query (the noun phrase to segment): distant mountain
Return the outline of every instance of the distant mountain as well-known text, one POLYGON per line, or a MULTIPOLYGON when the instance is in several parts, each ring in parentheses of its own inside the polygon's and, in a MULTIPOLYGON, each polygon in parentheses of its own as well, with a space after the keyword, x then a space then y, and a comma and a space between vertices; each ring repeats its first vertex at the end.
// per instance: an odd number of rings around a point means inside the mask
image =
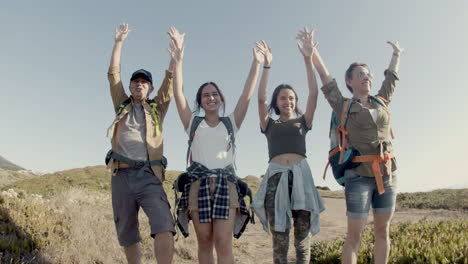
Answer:
POLYGON ((23 170, 15 171, 7 169, 1 169, 0 167, 0 189, 4 186, 9 185, 15 182, 32 178, 39 176, 29 171, 23 170))
POLYGON ((25 169, 9 161, 1 156, 0 157, 0 168, 5 169, 12 170, 14 171, 25 170, 25 169))

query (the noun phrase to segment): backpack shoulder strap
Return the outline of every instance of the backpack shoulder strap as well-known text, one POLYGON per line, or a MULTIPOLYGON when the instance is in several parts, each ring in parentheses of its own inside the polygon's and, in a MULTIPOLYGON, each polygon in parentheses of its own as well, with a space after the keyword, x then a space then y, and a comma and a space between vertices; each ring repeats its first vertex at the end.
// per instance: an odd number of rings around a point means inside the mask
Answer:
POLYGON ((188 147, 186 157, 186 168, 187 166, 191 149, 191 147, 195 133, 196 130, 202 121, 203 121, 204 117, 196 116, 194 116, 190 129, 189 134, 188 147))
POLYGON ((130 97, 128 98, 121 103, 118 110, 116 115, 119 116, 125 107, 131 103, 131 99, 130 97))
MULTIPOLYGON (((222 121, 226 128, 228 132, 230 144, 232 148, 232 153, 235 160, 235 138, 234 132, 233 125, 230 118, 228 117, 221 117, 220 120, 222 121)), ((235 161, 234 162, 234 167, 236 167, 235 161)))
POLYGON ((343 103, 342 113, 338 113, 334 111, 332 111, 330 123, 329 135, 330 139, 333 133, 337 131, 340 126, 341 125, 345 126, 346 125, 347 117, 348 117, 352 102, 349 98, 345 98, 345 100, 343 103))
POLYGON ((339 164, 341 164, 343 159, 344 151, 346 147, 346 141, 348 132, 346 129, 346 125, 350 110, 352 104, 352 100, 346 97, 343 103, 343 107, 342 112, 340 118, 340 124, 338 127, 337 131, 336 131, 338 139, 338 143, 340 151, 339 164))
POLYGON ((155 100, 153 99, 147 99, 146 102, 150 105, 151 109, 151 114, 153 121, 154 119, 155 125, 155 135, 158 135, 160 132, 160 120, 159 115, 157 109, 157 104, 155 100))
POLYGON ((343 127, 343 129, 346 125, 346 124, 349 114, 352 103, 352 100, 346 97, 343 103, 343 107, 342 112, 340 118, 340 125, 344 126, 343 127))
POLYGON ((230 118, 228 117, 221 117, 220 120, 222 121, 226 128, 228 132, 230 139, 231 143, 233 144, 235 143, 235 139, 233 125, 230 118))
POLYGON ((378 103, 386 108, 388 107, 388 105, 389 101, 383 97, 381 96, 370 96, 371 100, 372 99, 378 103))

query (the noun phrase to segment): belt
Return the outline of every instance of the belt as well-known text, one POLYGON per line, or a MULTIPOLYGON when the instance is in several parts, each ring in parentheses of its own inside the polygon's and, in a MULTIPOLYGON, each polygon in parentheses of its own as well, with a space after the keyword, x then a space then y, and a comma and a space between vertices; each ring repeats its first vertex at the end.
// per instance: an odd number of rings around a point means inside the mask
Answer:
POLYGON ((132 166, 126 163, 119 161, 118 162, 117 168, 120 169, 138 168, 139 168, 141 167, 132 166))
POLYGON ((353 158, 352 162, 371 162, 372 164, 372 169, 374 176, 376 180, 377 188, 380 195, 386 192, 383 183, 383 177, 380 166, 380 163, 386 163, 387 173, 389 176, 389 184, 393 186, 392 178, 392 174, 389 168, 390 162, 391 164, 391 159, 395 157, 393 152, 389 153, 384 153, 383 157, 380 155, 367 155, 357 156, 353 158))
POLYGON ((112 158, 119 161, 119 165, 118 168, 139 168, 140 170, 138 173, 138 175, 142 174, 145 168, 156 165, 163 166, 165 169, 167 166, 167 160, 164 156, 159 160, 145 160, 147 161, 139 160, 134 160, 119 154, 110 150, 107 154, 105 159, 106 163, 107 164, 110 160, 112 158))

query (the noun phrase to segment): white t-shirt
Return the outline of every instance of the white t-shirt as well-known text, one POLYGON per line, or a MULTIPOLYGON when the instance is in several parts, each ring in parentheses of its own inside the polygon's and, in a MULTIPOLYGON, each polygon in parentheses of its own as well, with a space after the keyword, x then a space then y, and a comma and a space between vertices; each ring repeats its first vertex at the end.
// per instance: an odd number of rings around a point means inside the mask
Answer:
MULTIPOLYGON (((223 168, 234 163, 234 160, 232 148, 229 143, 230 139, 226 128, 222 121, 215 127, 210 127, 203 119, 195 132, 191 148, 192 161, 201 163, 209 169, 223 168)), ((238 129, 236 125, 233 112, 228 117, 230 118, 234 132, 234 136, 236 136, 238 129)), ((193 114, 186 132, 188 136, 190 130, 194 116, 193 114)))
POLYGON ((372 109, 370 108, 368 109, 371 115, 374 122, 376 123, 378 115, 378 109, 372 109))

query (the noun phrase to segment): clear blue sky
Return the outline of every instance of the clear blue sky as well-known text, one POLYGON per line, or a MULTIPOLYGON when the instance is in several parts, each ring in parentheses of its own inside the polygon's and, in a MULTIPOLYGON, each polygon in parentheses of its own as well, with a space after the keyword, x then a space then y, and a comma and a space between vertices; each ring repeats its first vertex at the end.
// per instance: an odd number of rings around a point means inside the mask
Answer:
MULTIPOLYGON (((101 164, 110 145, 105 133, 114 116, 106 75, 113 43, 113 31, 121 22, 128 22, 132 30, 124 45, 122 60, 122 79, 127 87, 130 74, 136 69, 145 68, 151 71, 158 87, 169 61, 167 29, 172 25, 187 33, 184 70, 184 84, 189 102, 193 102, 196 90, 205 81, 217 81, 227 99, 227 113, 231 112, 240 94, 252 60, 251 49, 256 41, 264 39, 273 47, 274 59, 270 76, 269 96, 275 86, 281 83, 291 84, 299 93, 299 105, 303 107, 307 96, 305 66, 293 38, 303 25, 317 27, 316 38, 320 43, 319 49, 332 75, 336 77, 343 94, 350 96, 344 85, 344 71, 351 62, 360 61, 368 63, 375 76, 373 91, 379 87, 393 51, 386 40, 398 40, 407 51, 401 56, 400 79, 391 107, 393 129, 397 137, 394 141, 399 169, 399 191, 416 191, 467 184, 468 179, 465 167, 468 145, 463 135, 468 132, 467 111, 468 93, 464 78, 468 72, 467 1, 375 1, 367 0, 345 1, 214 1, 61 1, 45 0, 41 1, 11 1, 1 7, 2 40, 0 46, 0 86, 3 115, 0 133, 0 155, 25 168, 47 172, 101 164)), ((239 176, 262 175, 267 167, 268 157, 266 139, 259 131, 256 92, 237 138, 237 163, 239 176)), ((338 188, 331 176, 324 182, 321 178, 328 150, 328 132, 330 108, 320 93, 312 131, 307 135, 307 153, 316 184, 338 188)), ((187 139, 173 102, 165 121, 165 151, 171 170, 183 170, 187 139)))

